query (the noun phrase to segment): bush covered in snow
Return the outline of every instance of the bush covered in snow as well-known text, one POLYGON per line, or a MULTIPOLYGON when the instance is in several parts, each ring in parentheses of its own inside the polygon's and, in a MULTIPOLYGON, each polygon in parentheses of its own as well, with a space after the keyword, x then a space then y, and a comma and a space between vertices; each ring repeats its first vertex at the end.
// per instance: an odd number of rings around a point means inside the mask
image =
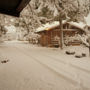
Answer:
POLYGON ((80 42, 81 41, 79 35, 77 34, 74 36, 65 36, 64 41, 65 45, 68 45, 69 42, 73 42, 78 41, 80 42))

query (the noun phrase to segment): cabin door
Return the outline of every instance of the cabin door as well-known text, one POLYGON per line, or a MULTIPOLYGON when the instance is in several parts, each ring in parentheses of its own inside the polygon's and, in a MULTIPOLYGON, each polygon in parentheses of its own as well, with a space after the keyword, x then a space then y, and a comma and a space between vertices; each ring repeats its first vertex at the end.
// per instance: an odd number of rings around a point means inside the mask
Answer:
POLYGON ((55 31, 51 32, 51 42, 52 46, 57 47, 61 46, 60 45, 60 32, 57 31, 57 30, 53 30, 55 31))

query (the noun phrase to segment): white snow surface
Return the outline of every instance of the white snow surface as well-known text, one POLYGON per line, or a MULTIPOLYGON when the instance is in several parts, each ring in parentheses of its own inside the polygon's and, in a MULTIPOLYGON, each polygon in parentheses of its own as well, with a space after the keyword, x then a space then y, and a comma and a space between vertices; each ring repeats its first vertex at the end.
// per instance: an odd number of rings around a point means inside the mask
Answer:
POLYGON ((8 26, 5 26, 5 28, 9 31, 6 33, 15 33, 16 31, 16 27, 12 25, 8 26))
POLYGON ((33 45, 29 44, 26 42, 10 41, 12 42, 6 42, 2 44, 0 44, 0 59, 2 60, 9 59, 9 62, 8 62, 4 64, 0 63, 0 90, 90 90, 90 59, 88 51, 88 48, 87 48, 83 46, 75 46, 65 47, 63 51, 59 48, 49 48, 33 45), (82 58, 75 58, 75 55, 66 55, 65 52, 67 50, 73 50, 77 53, 86 53, 87 56, 82 58))
POLYGON ((83 22, 78 22, 80 23, 75 22, 71 21, 73 22, 69 22, 69 23, 78 27, 82 29, 84 29, 85 25, 83 22))

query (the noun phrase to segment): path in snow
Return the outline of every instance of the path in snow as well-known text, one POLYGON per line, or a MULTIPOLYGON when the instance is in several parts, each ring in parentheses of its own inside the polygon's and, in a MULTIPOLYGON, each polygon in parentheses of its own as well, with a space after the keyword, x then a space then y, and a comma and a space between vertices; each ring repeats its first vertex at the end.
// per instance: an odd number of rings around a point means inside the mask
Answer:
POLYGON ((11 61, 5 64, 0 64, 0 90, 89 90, 90 88, 90 84, 89 86, 90 80, 90 75, 89 77, 90 71, 90 62, 87 57, 87 61, 83 60, 84 61, 78 60, 77 62, 77 59, 71 57, 63 54, 64 53, 59 53, 60 51, 44 48, 31 45, 27 44, 17 43, 7 43, 0 45, 0 53, 1 53, 3 57, 7 58, 11 61))

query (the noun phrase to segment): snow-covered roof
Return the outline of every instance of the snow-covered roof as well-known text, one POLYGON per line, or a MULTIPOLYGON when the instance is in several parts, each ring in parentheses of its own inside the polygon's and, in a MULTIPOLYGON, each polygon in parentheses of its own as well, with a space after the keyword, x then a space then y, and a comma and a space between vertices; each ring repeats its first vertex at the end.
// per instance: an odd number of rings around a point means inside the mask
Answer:
POLYGON ((80 22, 79 23, 75 22, 67 22, 70 24, 82 29, 84 29, 85 25, 84 23, 80 22))
MULTIPOLYGON (((52 23, 48 23, 36 29, 36 32, 40 32, 43 31, 53 28, 57 26, 59 26, 59 21, 55 21, 52 23)), ((81 22, 79 23, 73 22, 69 22, 63 21, 63 25, 64 23, 68 23, 77 27, 83 30, 85 25, 85 24, 81 22)))
POLYGON ((38 28, 37 28, 36 32, 38 32, 43 31, 48 29, 46 28, 51 28, 59 25, 59 23, 60 22, 56 21, 52 23, 48 23, 38 28))

